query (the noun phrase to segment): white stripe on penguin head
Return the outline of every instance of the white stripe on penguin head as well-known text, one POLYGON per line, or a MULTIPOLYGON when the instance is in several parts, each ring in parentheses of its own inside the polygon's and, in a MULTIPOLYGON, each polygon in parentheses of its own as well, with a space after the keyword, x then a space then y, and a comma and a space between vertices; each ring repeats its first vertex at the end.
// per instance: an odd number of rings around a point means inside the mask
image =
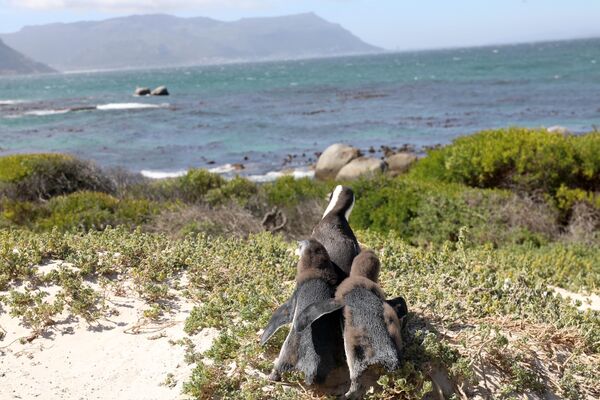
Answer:
POLYGON ((338 201, 343 188, 341 185, 337 185, 333 193, 330 201, 328 206, 325 211, 322 218, 325 218, 329 212, 331 212, 337 203, 338 201))
POLYGON ((349 217, 352 211, 355 204, 355 198, 353 193, 352 198, 352 203, 348 209, 345 214, 345 217, 346 221, 349 221, 349 217))

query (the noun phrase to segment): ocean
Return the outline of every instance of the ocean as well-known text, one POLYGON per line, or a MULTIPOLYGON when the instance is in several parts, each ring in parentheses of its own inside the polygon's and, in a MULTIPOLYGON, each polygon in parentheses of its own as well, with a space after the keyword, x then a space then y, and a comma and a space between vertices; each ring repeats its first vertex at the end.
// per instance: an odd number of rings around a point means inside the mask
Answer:
POLYGON ((366 151, 369 147, 409 145, 420 151, 427 146, 450 143, 453 138, 485 129, 514 126, 531 127, 563 126, 576 133, 600 129, 600 39, 399 53, 308 60, 202 66, 148 70, 74 73, 0 78, 0 155, 28 152, 64 152, 92 160, 105 167, 118 167, 156 177, 180 173, 192 167, 205 168, 224 173, 232 172, 231 164, 242 163, 245 168, 240 172, 259 180, 277 176, 277 171, 295 168, 300 176, 308 165, 316 161, 316 153, 337 142, 352 144, 366 151), (166 84, 171 94, 167 97, 133 97, 136 86, 154 87, 166 84))

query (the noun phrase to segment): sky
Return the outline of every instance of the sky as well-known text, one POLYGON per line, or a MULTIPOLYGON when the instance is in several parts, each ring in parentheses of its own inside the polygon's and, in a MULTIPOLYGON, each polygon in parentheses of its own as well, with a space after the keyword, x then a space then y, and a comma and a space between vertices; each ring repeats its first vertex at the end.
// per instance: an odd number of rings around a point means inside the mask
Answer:
POLYGON ((133 14, 166 13, 184 17, 191 16, 205 16, 223 20, 234 20, 245 17, 272 16, 312 12, 332 22, 338 23, 368 43, 390 50, 405 50, 470 46, 590 37, 600 37, 600 0, 0 0, 0 33, 15 32, 26 25, 101 19, 133 14))

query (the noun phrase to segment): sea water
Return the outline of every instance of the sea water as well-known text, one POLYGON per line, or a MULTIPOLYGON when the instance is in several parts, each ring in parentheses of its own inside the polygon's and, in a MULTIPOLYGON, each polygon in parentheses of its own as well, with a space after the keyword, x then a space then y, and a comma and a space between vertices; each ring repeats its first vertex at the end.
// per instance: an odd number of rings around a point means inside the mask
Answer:
POLYGON ((173 176, 193 167, 208 168, 221 173, 238 172, 233 163, 244 164, 242 173, 257 180, 270 179, 286 168, 301 168, 296 173, 301 176, 303 167, 316 161, 317 153, 336 141, 351 144, 366 151, 369 147, 413 145, 417 148, 451 142, 453 138, 485 129, 514 126, 531 127, 563 126, 576 133, 600 129, 600 39, 584 40, 331 58, 323 59, 186 67, 165 69, 74 73, 0 78, 0 155, 27 152, 65 152, 95 161, 102 166, 117 166, 156 177, 173 176), (166 84, 171 94, 167 97, 136 97, 132 94, 137 86, 155 87, 166 84))

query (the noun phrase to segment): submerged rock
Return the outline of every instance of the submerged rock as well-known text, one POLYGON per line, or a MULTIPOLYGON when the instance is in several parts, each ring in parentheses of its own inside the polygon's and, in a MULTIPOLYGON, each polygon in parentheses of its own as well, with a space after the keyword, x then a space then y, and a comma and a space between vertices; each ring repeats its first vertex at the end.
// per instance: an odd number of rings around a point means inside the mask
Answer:
POLYGON ((168 96, 169 94, 169 92, 166 86, 160 86, 152 90, 151 94, 154 96, 168 96))
POLYGON ((334 179, 342 168, 347 164, 358 157, 360 155, 359 150, 350 146, 342 144, 333 144, 326 149, 319 157, 317 163, 315 173, 315 177, 321 180, 334 179))
POLYGON ((386 161, 388 166, 388 171, 391 176, 396 176, 407 171, 417 160, 417 156, 413 153, 405 152, 400 152, 387 157, 386 161))
POLYGON ((137 96, 147 96, 151 94, 151 90, 149 88, 145 87, 137 87, 134 94, 137 96))
POLYGON ((387 166, 385 162, 376 158, 370 157, 360 157, 353 160, 342 168, 338 173, 335 180, 352 180, 364 175, 369 175, 383 172, 386 170, 387 166))

